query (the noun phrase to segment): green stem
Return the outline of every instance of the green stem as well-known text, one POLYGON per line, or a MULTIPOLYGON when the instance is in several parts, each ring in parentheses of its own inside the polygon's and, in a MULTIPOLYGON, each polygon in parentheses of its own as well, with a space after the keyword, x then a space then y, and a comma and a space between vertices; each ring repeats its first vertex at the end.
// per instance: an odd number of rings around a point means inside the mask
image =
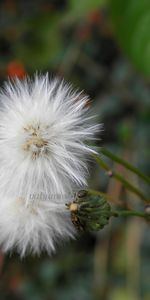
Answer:
POLYGON ((100 167, 101 167, 105 170, 107 171, 109 176, 112 177, 121 182, 124 187, 130 191, 135 194, 145 202, 147 203, 149 202, 149 198, 142 193, 138 188, 133 185, 123 177, 123 176, 116 172, 111 170, 108 164, 102 160, 99 156, 95 155, 94 156, 95 158, 100 167))
POLYGON ((111 153, 108 149, 102 148, 101 151, 101 153, 107 157, 108 157, 114 161, 122 165, 126 168, 131 171, 137 175, 147 183, 150 185, 150 177, 147 176, 140 171, 135 167, 133 166, 128 162, 121 158, 117 156, 113 153, 111 153))
POLYGON ((150 219, 150 215, 146 213, 137 211, 127 210, 121 210, 117 211, 112 211, 112 216, 120 217, 121 216, 125 217, 132 216, 142 217, 143 218, 150 219))

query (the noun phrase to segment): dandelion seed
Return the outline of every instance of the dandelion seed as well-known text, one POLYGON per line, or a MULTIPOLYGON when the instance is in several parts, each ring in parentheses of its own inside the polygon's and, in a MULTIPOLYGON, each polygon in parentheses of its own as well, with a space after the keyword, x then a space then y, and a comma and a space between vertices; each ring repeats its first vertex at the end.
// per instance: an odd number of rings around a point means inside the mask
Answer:
POLYGON ((91 119, 88 115, 87 97, 78 92, 73 91, 71 87, 58 79, 49 80, 48 75, 44 76, 40 76, 36 75, 33 80, 27 78, 21 81, 16 78, 13 82, 9 81, 5 84, 4 88, 0 93, 0 192, 1 196, 0 203, 0 244, 3 251, 11 250, 14 248, 23 256, 28 252, 39 253, 45 249, 50 255, 55 249, 55 244, 59 241, 74 236, 76 231, 71 221, 70 215, 65 205, 67 201, 72 200, 74 190, 83 188, 86 184, 86 180, 88 172, 87 165, 87 159, 95 150, 85 143, 92 141, 96 132, 100 129, 99 125, 91 125, 91 119))

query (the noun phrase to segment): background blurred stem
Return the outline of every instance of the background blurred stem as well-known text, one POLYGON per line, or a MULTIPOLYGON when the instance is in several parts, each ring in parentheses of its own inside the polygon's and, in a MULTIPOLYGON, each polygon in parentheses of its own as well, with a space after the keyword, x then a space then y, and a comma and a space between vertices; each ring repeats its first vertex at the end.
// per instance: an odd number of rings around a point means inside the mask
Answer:
POLYGON ((123 176, 116 172, 111 170, 111 169, 107 163, 102 160, 99 156, 95 155, 94 156, 96 161, 99 165, 102 168, 108 172, 108 176, 111 177, 112 177, 121 182, 124 187, 130 191, 135 194, 146 203, 150 202, 149 201, 149 200, 146 195, 145 195, 136 187, 127 181, 123 176))
POLYGON ((2 254, 0 250, 0 275, 1 275, 3 268, 5 258, 3 252, 2 254))
POLYGON ((109 149, 102 148, 101 151, 101 153, 107 157, 108 157, 114 161, 122 165, 129 170, 136 174, 147 183, 150 185, 150 177, 147 176, 140 171, 135 167, 133 166, 128 162, 117 156, 113 153, 108 150, 109 149))

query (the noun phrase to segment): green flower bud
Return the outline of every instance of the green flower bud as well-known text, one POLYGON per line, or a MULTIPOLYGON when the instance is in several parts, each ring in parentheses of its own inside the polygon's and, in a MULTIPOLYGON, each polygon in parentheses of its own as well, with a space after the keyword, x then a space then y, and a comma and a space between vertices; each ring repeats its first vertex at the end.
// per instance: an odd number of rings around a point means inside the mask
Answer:
POLYGON ((109 219, 112 215, 111 210, 111 208, 108 202, 102 197, 98 196, 94 196, 84 190, 82 190, 77 193, 73 202, 67 204, 68 209, 71 211, 71 218, 72 222, 79 231, 97 231, 101 229, 106 225, 108 224, 109 219))

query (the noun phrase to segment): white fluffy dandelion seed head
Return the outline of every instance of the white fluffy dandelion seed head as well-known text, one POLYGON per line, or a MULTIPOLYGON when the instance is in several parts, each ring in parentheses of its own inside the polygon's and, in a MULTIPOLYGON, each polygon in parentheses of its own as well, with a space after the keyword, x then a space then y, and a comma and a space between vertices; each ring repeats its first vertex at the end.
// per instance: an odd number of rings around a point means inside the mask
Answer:
POLYGON ((85 143, 94 139, 94 135, 99 129, 99 125, 91 125, 91 119, 88 115, 87 96, 82 96, 82 93, 74 92, 71 87, 58 79, 49 80, 48 75, 44 76, 40 76, 36 75, 33 80, 28 78, 21 81, 17 79, 13 82, 7 82, 4 89, 0 92, 0 191, 1 195, 0 204, 0 244, 4 250, 9 250, 16 247, 23 256, 28 250, 38 253, 44 249, 51 253, 54 249, 55 240, 73 235, 74 229, 71 223, 69 214, 64 207, 68 199, 72 195, 75 188, 82 188, 86 185, 87 169, 87 159, 88 155, 95 151, 85 143))
POLYGON ((55 251, 55 245, 62 240, 74 237, 75 231, 71 223, 68 213, 64 205, 53 204, 47 201, 38 201, 38 203, 35 202, 31 204, 26 205, 23 198, 14 199, 12 198, 3 198, 3 201, 0 206, 0 238, 1 248, 4 253, 15 248, 19 254, 23 257, 28 252, 39 255, 42 251, 46 251, 50 254, 55 251))

